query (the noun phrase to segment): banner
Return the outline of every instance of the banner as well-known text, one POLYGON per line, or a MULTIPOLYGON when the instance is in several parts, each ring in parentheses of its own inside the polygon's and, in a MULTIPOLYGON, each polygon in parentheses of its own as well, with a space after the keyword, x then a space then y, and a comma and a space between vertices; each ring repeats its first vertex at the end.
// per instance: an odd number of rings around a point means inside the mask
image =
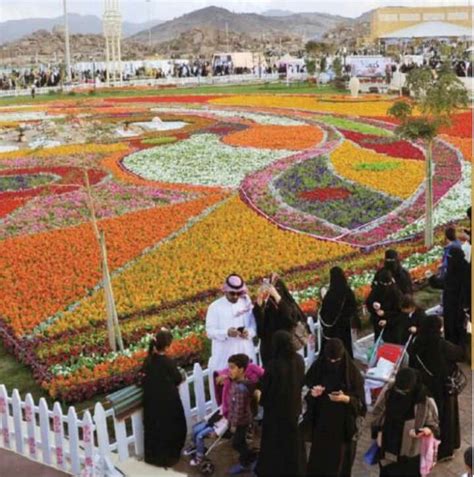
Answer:
POLYGON ((351 65, 351 74, 360 77, 378 77, 385 76, 386 71, 386 67, 392 63, 392 59, 388 57, 378 56, 348 56, 346 59, 346 65, 351 65))

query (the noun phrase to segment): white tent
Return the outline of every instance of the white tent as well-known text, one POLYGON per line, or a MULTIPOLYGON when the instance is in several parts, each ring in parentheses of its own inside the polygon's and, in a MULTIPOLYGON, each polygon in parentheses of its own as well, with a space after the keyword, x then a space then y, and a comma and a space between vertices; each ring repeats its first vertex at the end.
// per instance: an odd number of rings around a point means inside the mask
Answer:
POLYGON ((451 23, 443 22, 424 22, 380 36, 381 39, 416 38, 438 38, 461 37, 473 37, 472 29, 456 25, 451 23))

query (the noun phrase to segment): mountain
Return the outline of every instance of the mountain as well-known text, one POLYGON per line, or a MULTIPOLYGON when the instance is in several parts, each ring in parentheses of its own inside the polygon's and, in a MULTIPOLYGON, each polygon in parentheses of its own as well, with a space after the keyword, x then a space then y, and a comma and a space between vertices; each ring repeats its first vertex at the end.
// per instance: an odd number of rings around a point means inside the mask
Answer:
MULTIPOLYGON (((0 23, 0 44, 14 41, 40 30, 52 31, 56 27, 62 27, 64 24, 64 16, 60 16, 55 18, 32 18, 20 20, 12 20, 0 23)), ((72 13, 68 14, 69 22, 70 34, 102 34, 102 19, 93 15, 82 15, 72 13)), ((139 32, 162 23, 160 20, 154 20, 150 22, 142 23, 123 22, 123 37, 129 37, 139 32)))
MULTIPOLYGON (((46 30, 38 30, 33 33, 13 42, 6 43, 3 47, 3 60, 13 67, 33 65, 37 62, 41 64, 57 64, 64 61, 64 35, 59 31, 50 32, 46 30)), ((105 39, 102 35, 84 34, 71 34, 70 39, 72 62, 91 61, 99 62, 105 60, 105 39)), ((126 39, 122 42, 122 57, 123 61, 142 59, 153 54, 154 50, 149 48, 148 44, 126 39)))
MULTIPOLYGON (((325 14, 313 13, 298 14, 294 13, 283 17, 267 16, 249 13, 234 13, 221 7, 210 6, 184 15, 156 26, 151 31, 153 43, 169 42, 183 34, 194 30, 220 32, 226 31, 238 34, 244 34, 253 38, 260 38, 264 37, 278 42, 280 37, 295 36, 302 38, 321 35, 348 19, 343 17, 325 14)), ((148 31, 142 31, 131 37, 137 41, 148 41, 148 31)))
POLYGON ((261 13, 261 15, 269 17, 285 17, 290 16, 294 14, 294 12, 287 10, 279 10, 275 9, 273 10, 268 10, 261 13))

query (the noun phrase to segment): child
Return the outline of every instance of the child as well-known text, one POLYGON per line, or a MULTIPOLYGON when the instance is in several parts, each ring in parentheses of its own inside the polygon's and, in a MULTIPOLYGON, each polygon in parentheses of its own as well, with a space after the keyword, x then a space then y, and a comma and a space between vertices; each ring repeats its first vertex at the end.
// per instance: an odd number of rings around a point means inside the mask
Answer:
POLYGON ((401 313, 405 316, 404 331, 402 338, 402 344, 405 344, 408 340, 410 334, 416 334, 418 331, 422 323, 426 318, 426 314, 424 310, 417 305, 412 295, 406 294, 402 297, 401 304, 401 313))
POLYGON ((185 450, 184 455, 190 455, 195 454, 190 463, 191 466, 198 466, 202 463, 206 451, 205 446, 205 438, 212 436, 210 435, 222 436, 228 430, 228 422, 222 413, 222 409, 221 407, 206 417, 204 421, 197 424, 193 427, 193 435, 192 439, 193 445, 189 448, 185 450))
POLYGON ((232 446, 239 454, 239 463, 231 467, 229 471, 230 475, 236 475, 250 470, 252 464, 256 459, 255 453, 249 449, 246 439, 248 429, 252 422, 253 418, 251 408, 251 402, 255 385, 245 380, 245 372, 249 364, 249 359, 247 355, 243 354, 235 354, 228 359, 229 375, 231 382, 229 398, 228 420, 234 435, 233 436, 232 446))

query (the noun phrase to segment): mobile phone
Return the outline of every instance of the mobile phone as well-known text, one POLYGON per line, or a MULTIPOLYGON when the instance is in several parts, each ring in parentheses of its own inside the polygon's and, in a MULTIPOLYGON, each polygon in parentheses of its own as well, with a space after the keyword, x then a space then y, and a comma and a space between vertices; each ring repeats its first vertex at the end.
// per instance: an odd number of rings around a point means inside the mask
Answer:
POLYGON ((338 390, 340 391, 333 391, 329 394, 336 396, 341 395, 342 393, 342 391, 338 390))
POLYGON ((245 329, 245 327, 243 326, 239 327, 237 329, 239 333, 243 333, 245 329))
POLYGON ((421 428, 417 428, 416 427, 415 432, 417 435, 422 433, 423 432, 421 428))

